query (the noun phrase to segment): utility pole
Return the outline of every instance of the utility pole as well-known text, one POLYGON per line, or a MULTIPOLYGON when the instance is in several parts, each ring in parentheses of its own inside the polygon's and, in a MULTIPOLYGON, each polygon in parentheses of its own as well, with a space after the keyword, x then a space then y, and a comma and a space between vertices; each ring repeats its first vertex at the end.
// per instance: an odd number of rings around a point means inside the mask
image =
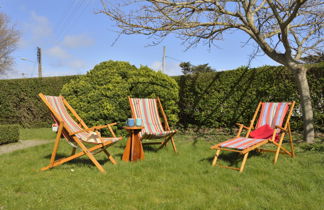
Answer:
POLYGON ((41 78, 42 78, 42 71, 41 56, 41 48, 39 47, 37 47, 37 54, 38 68, 38 77, 41 78))
POLYGON ((162 73, 165 73, 166 62, 165 64, 166 60, 165 57, 166 59, 166 48, 167 47, 163 46, 163 50, 162 65, 162 73))

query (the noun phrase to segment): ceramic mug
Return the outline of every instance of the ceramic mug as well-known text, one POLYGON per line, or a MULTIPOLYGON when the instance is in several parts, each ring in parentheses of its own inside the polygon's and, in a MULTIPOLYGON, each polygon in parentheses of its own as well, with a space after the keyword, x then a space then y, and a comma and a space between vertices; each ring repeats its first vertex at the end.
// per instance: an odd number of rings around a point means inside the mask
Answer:
POLYGON ((135 120, 132 118, 128 118, 127 123, 128 126, 130 127, 135 126, 135 120))
POLYGON ((142 119, 138 118, 136 118, 135 121, 135 125, 138 126, 142 126, 142 119))

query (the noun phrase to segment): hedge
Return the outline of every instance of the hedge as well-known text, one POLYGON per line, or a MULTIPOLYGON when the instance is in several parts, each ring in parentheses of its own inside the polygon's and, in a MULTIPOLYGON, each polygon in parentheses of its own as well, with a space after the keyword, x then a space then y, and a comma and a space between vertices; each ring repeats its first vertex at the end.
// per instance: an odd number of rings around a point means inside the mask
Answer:
POLYGON ((59 95, 60 92, 63 85, 77 76, 66 76, 64 77, 60 77, 36 78, 22 79, 4 80, 0 80, 0 124, 18 124, 24 127, 47 127, 52 121, 47 109, 43 104, 43 103, 38 96, 39 93, 42 92, 49 95, 59 95))
MULTIPOLYGON (((179 125, 185 129, 192 127, 199 128, 204 128, 233 127, 237 121, 248 125, 250 121, 259 101, 271 101, 275 102, 296 100, 297 104, 291 121, 293 129, 302 130, 301 110, 299 104, 299 97, 292 73, 282 66, 275 67, 271 66, 265 66, 263 67, 250 69, 243 67, 230 71, 216 72, 196 73, 184 75, 177 78, 180 88, 180 100, 179 104, 180 112, 179 118, 180 120, 179 125)), ((317 131, 323 132, 324 118, 323 108, 324 104, 323 94, 324 86, 324 70, 323 72, 324 63, 313 67, 307 74, 311 91, 312 101, 314 111, 315 127, 317 131)))
MULTIPOLYGON (((259 101, 288 101, 295 100, 297 103, 292 121, 293 130, 302 130, 301 112, 299 106, 299 98, 294 80, 292 74, 282 66, 275 67, 271 66, 265 66, 263 67, 250 69, 243 67, 231 71, 215 72, 196 73, 175 77, 173 77, 178 83, 180 87, 179 98, 179 121, 178 126, 184 128, 194 127, 201 128, 233 127, 236 121, 248 124, 259 101)), ((68 76, 63 77, 5 80, 0 80, 0 124, 19 124, 25 127, 47 127, 53 122, 47 109, 36 95, 40 92, 50 95, 58 95, 61 91, 62 86, 69 81, 84 76, 68 76)), ((312 97, 312 101, 314 112, 314 124, 317 131, 324 132, 324 62, 315 66, 307 73, 312 97)))
POLYGON ((17 142, 19 139, 19 125, 14 125, 15 124, 11 125, 0 125, 0 145, 3 144, 17 142))

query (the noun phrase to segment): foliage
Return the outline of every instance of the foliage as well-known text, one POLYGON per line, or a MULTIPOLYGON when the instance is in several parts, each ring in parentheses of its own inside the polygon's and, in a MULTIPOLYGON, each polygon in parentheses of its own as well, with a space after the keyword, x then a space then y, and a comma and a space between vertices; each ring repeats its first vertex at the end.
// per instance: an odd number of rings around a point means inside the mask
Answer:
POLYGON ((196 66, 191 65, 190 62, 183 62, 181 63, 180 64, 181 69, 182 67, 182 72, 185 76, 186 74, 203 73, 212 72, 216 70, 213 70, 210 66, 209 68, 208 64, 204 64, 196 66))
POLYGON ((126 1, 126 6, 121 8, 119 3, 114 3, 110 2, 108 7, 107 1, 102 0, 103 10, 99 12, 106 15, 114 21, 119 28, 121 34, 141 34, 162 40, 171 33, 176 33, 178 38, 182 38, 189 48, 200 43, 208 43, 209 47, 213 43, 226 37, 226 32, 234 32, 239 31, 244 33, 249 37, 248 41, 253 40, 256 48, 252 56, 253 58, 261 50, 274 61, 292 70, 295 76, 295 81, 298 87, 302 111, 304 134, 304 140, 310 143, 314 142, 313 108, 310 100, 311 96, 306 74, 307 70, 302 62, 302 56, 313 54, 315 52, 321 52, 323 47, 323 28, 318 26, 323 25, 322 1, 316 0, 303 0, 295 1, 285 0, 263 1, 250 1, 246 0, 236 1, 214 1, 152 0, 148 2, 130 1, 126 1))
MULTIPOLYGON (((0 80, 0 124, 19 124, 25 127, 48 127, 52 122, 49 112, 37 95, 40 91, 49 95, 59 95, 62 87, 65 83, 70 82, 64 89, 63 94, 67 95, 68 102, 74 107, 89 125, 114 121, 123 122, 130 116, 129 105, 126 96, 141 97, 152 97, 159 96, 170 120, 174 124, 179 120, 179 126, 187 129, 191 127, 208 128, 218 127, 229 128, 233 127, 236 122, 248 123, 259 101, 287 101, 294 100, 298 102, 291 122, 294 130, 301 130, 302 126, 301 114, 298 96, 291 72, 282 67, 272 67, 268 66, 252 69, 241 67, 235 70, 220 72, 191 72, 185 75, 171 78, 161 73, 150 70, 146 67, 137 68, 125 62, 117 62, 109 61, 99 64, 85 76, 77 76, 26 79, 0 80), (179 84, 180 88, 175 84, 174 79, 179 84), (106 100, 106 98, 113 98, 113 100, 106 100)), ((324 62, 312 66, 308 73, 308 78, 312 96, 315 124, 317 131, 324 132, 324 94, 323 90, 324 80, 324 62)))
POLYGON ((1 144, 17 142, 19 139, 19 125, 15 125, 13 124, 11 125, 0 125, 0 146, 1 144))
MULTIPOLYGON (((302 130, 302 125, 301 114, 299 104, 299 98, 292 73, 283 66, 274 67, 268 66, 258 68, 250 69, 246 67, 241 67, 235 70, 219 72, 196 73, 184 75, 178 78, 180 89, 180 97, 179 106, 180 110, 179 117, 181 126, 185 128, 192 127, 232 127, 237 121, 248 125, 259 101, 291 101, 295 100, 297 104, 291 121, 293 129, 302 130)), ((314 110, 315 125, 317 130, 323 132, 324 119, 323 106, 324 73, 323 72, 324 63, 316 65, 308 71, 308 77, 310 85, 314 110)))
POLYGON ((106 61, 97 65, 84 76, 72 80, 63 87, 62 93, 70 104, 87 124, 91 126, 99 124, 104 124, 112 122, 118 122, 123 124, 130 115, 130 108, 127 96, 135 97, 150 98, 160 97, 160 98, 171 124, 175 124, 178 120, 178 109, 177 105, 178 101, 178 84, 170 77, 160 72, 156 72, 144 66, 138 68, 126 62, 116 61, 106 61))
POLYGON ((0 80, 0 124, 18 124, 24 127, 45 127, 50 125, 53 120, 49 114, 48 109, 37 95, 41 92, 50 95, 59 95, 60 92, 63 85, 70 80, 76 76, 66 76, 64 77, 33 78, 25 79, 0 80))

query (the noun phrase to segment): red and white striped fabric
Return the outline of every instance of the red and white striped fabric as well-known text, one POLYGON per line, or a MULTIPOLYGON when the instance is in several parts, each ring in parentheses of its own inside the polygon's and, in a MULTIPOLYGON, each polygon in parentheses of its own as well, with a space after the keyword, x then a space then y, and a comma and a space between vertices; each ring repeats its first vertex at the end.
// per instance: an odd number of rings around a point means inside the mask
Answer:
POLYGON ((267 139, 257 139, 241 137, 235 137, 235 138, 228 140, 218 145, 221 147, 243 150, 259 143, 266 140, 267 139))
POLYGON ((256 129, 266 124, 268 124, 270 127, 275 128, 275 126, 282 126, 282 124, 285 118, 287 112, 289 108, 289 103, 285 102, 279 103, 274 103, 266 102, 262 104, 261 112, 256 126, 256 129))
MULTIPOLYGON (((57 115, 59 115, 64 122, 64 125, 69 128, 69 130, 73 133, 82 130, 82 129, 75 120, 71 117, 66 108, 61 97, 55 96, 45 96, 48 102, 54 110, 57 115)), ((87 138, 92 134, 89 132, 81 132, 76 134, 76 137, 88 143, 92 143, 97 144, 102 143, 100 140, 106 141, 110 141, 114 142, 120 140, 119 138, 107 137, 101 137, 101 140, 99 138, 87 138)), ((63 132, 64 137, 70 140, 71 140, 71 138, 68 134, 67 132, 63 132)), ((56 122, 57 123, 58 123, 54 116, 53 118, 56 122)))
POLYGON ((134 112, 135 118, 139 118, 143 120, 142 121, 144 129, 141 130, 140 135, 141 139, 154 139, 166 137, 176 132, 175 130, 167 131, 164 130, 161 123, 159 115, 157 106, 156 99, 138 98, 131 98, 130 102, 132 107, 134 108, 134 112))

